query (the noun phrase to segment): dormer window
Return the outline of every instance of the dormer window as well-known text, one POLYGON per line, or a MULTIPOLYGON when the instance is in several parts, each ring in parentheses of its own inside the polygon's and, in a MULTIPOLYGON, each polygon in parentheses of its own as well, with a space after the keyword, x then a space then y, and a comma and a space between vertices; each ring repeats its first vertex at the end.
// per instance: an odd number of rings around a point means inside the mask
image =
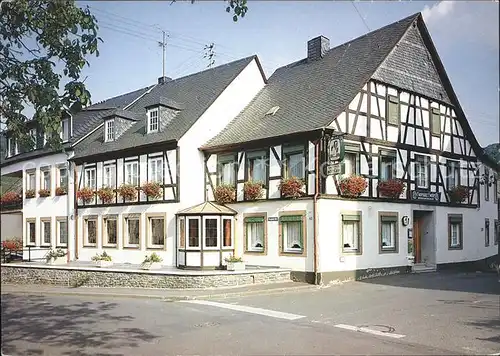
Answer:
POLYGON ((159 130, 159 120, 158 116, 159 112, 158 113, 158 108, 157 108, 149 111, 148 120, 148 133, 158 132, 159 130))
POLYGON ((63 119, 61 122, 61 128, 60 137, 63 142, 67 142, 69 139, 69 132, 70 134, 69 127, 69 119, 63 119))
POLYGON ((11 138, 8 139, 8 157, 10 157, 18 154, 19 153, 18 149, 18 145, 15 139, 11 137, 11 138))
POLYGON ((115 124, 114 120, 109 120, 105 121, 105 140, 106 142, 113 141, 115 138, 115 124))

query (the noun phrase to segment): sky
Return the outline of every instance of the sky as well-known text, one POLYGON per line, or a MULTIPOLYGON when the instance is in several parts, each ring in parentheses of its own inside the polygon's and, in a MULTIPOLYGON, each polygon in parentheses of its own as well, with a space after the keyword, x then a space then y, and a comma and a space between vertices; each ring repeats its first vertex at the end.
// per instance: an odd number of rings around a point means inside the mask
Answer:
POLYGON ((100 56, 89 59, 90 65, 82 71, 94 102, 156 83, 162 72, 162 50, 158 43, 162 38, 162 30, 167 32, 166 76, 176 78, 206 69, 209 64, 204 46, 215 43, 215 66, 257 53, 268 77, 279 67, 306 57, 307 40, 320 35, 328 37, 332 47, 415 13, 421 12, 456 93, 479 142, 483 146, 499 141, 499 3, 489 1, 443 1, 439 2, 413 1, 289 1, 249 1, 247 15, 235 23, 225 10, 227 1, 197 1, 193 4, 189 1, 134 1, 77 1, 79 6, 88 6, 99 22, 99 34, 103 41, 99 46, 100 56))

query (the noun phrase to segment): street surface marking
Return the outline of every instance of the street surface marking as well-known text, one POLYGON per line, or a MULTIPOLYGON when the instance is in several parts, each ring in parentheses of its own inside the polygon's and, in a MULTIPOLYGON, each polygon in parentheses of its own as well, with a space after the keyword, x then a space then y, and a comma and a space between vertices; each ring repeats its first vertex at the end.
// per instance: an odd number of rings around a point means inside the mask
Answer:
POLYGON ((406 336, 401 334, 389 333, 362 327, 358 327, 349 325, 341 324, 336 324, 335 327, 353 331, 363 332, 372 334, 380 336, 382 336, 394 338, 402 338, 406 336))
POLYGON ((251 307, 239 305, 229 304, 209 301, 199 300, 184 300, 183 303, 188 303, 195 304, 212 306, 227 309, 239 311, 256 314, 277 318, 289 320, 294 320, 306 317, 305 316, 266 309, 251 307))

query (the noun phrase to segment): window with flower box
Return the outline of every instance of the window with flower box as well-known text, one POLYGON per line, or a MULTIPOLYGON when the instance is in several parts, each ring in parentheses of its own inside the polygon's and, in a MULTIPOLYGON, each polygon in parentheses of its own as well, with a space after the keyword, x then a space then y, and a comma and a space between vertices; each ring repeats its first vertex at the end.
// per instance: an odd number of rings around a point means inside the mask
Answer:
POLYGON ((43 167, 40 169, 41 179, 41 189, 47 190, 50 191, 51 189, 51 168, 49 167, 43 167))
POLYGON ((86 168, 84 173, 85 179, 85 187, 95 190, 96 188, 96 168, 86 168))
POLYGON ((265 184, 267 171, 266 168, 267 164, 266 163, 266 153, 263 151, 253 151, 251 152, 247 152, 246 162, 247 172, 247 180, 257 183, 258 182, 265 184))
POLYGON ((398 213, 394 212, 379 212, 379 249, 380 253, 397 253, 398 251, 399 228, 398 227, 398 213))
POLYGON ((29 170, 31 171, 27 171, 27 177, 26 186, 26 190, 31 190, 36 191, 36 171, 34 170, 29 170))
POLYGON ((244 235, 245 239, 246 251, 249 252, 265 253, 266 249, 266 242, 267 238, 266 233, 266 214, 257 214, 245 215, 244 220, 244 235))
POLYGON ((234 186, 236 182, 236 169, 237 165, 236 161, 236 157, 233 153, 229 155, 218 155, 217 160, 218 158, 218 174, 219 184, 229 185, 234 186))
POLYGON ((103 167, 103 173, 104 171, 103 178, 103 187, 114 188, 116 187, 116 165, 114 164, 105 164, 103 167))
POLYGON ((68 178, 69 180, 68 173, 68 169, 65 167, 67 166, 59 166, 58 169, 57 173, 58 179, 58 187, 63 189, 66 193, 68 189, 68 178))
POLYGON ((349 144, 345 144, 345 149, 344 158, 341 164, 341 173, 346 176, 359 175, 360 173, 360 149, 359 145, 349 144))
POLYGON ((163 156, 158 156, 160 157, 153 157, 149 158, 149 162, 148 167, 149 170, 148 175, 148 181, 150 182, 154 182, 159 184, 163 184, 164 162, 163 156))
POLYGON ((347 254, 362 254, 362 216, 361 212, 357 211, 351 212, 341 212, 341 225, 342 247, 342 253, 347 254))
POLYGON ((283 172, 284 178, 296 177, 301 179, 305 179, 305 159, 304 146, 300 145, 294 146, 283 146, 283 172))
POLYGON ((380 181, 387 181, 396 178, 396 152, 388 150, 379 150, 379 158, 380 162, 379 169, 379 177, 380 181))
POLYGON ((448 189, 449 189, 453 188, 459 185, 460 185, 460 163, 459 161, 447 160, 447 175, 448 183, 447 181, 448 189))
POLYGON ((125 183, 131 185, 137 186, 139 181, 139 166, 137 161, 128 161, 130 162, 125 162, 125 183))

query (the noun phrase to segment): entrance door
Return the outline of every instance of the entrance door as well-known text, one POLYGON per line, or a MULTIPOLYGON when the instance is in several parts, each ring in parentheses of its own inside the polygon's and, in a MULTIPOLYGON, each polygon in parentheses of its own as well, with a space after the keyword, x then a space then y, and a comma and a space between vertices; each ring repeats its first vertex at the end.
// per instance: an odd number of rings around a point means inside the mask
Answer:
POLYGON ((422 217, 414 213, 413 222, 413 233, 414 247, 413 245, 414 251, 415 263, 420 263, 421 261, 421 245, 422 217))

